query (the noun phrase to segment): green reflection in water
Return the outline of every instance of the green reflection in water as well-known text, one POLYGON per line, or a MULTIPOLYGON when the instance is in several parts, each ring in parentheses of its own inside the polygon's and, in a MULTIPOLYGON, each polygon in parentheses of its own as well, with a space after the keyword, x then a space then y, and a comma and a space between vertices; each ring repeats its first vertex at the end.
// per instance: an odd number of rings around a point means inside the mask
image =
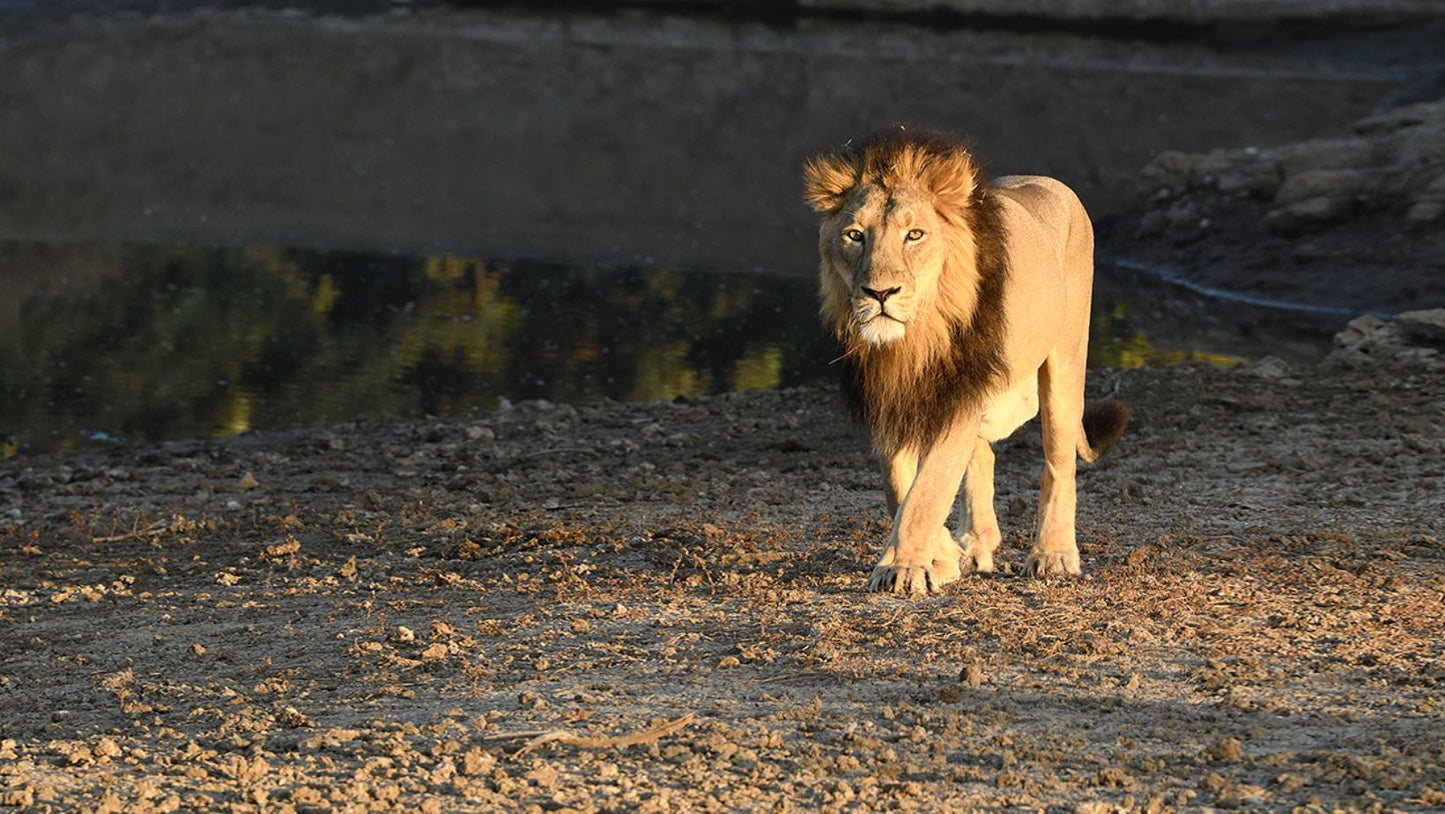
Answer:
POLYGON ((562 267, 530 262, 487 262, 447 257, 423 258, 268 248, 212 249, 145 245, 122 247, 115 270, 67 296, 31 296, 0 339, 0 428, 11 428, 26 449, 63 449, 96 432, 129 440, 231 435, 251 429, 320 425, 356 419, 450 414, 495 408, 500 398, 584 402, 605 398, 636 400, 702 393, 787 386, 825 376, 829 347, 817 323, 812 280, 736 274, 702 274, 663 269, 562 267))
MULTIPOLYGON (((4 450, 64 450, 88 438, 140 440, 233 435, 255 428, 280 428, 493 410, 501 398, 583 403, 604 398, 641 400, 738 390, 776 388, 829 378, 834 349, 817 321, 813 279, 636 268, 580 267, 531 262, 400 256, 260 247, 240 248, 140 245, 70 247, 0 244, 0 278, 20 305, 0 312, 0 437, 13 433, 4 450)), ((1126 300, 1108 292, 1096 297, 1092 364, 1126 368, 1191 359, 1230 364, 1234 358, 1190 351, 1157 352, 1129 322, 1126 300)))
POLYGON ((1170 365, 1188 362, 1199 362, 1222 367, 1234 366, 1246 361, 1243 357, 1194 349, 1165 350, 1154 347, 1143 332, 1134 326, 1130 316, 1127 302, 1118 296, 1096 297, 1092 308, 1088 360, 1089 366, 1117 369, 1130 369, 1153 365, 1170 365))

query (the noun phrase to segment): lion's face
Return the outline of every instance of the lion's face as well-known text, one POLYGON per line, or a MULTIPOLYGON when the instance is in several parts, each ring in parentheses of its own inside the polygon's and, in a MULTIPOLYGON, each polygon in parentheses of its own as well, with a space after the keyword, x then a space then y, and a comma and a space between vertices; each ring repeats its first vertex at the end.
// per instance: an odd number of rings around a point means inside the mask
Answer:
POLYGON ((878 185, 859 185, 838 211, 823 219, 819 234, 824 296, 840 304, 846 299, 848 318, 858 337, 870 345, 883 346, 900 340, 908 333, 908 326, 930 307, 946 253, 941 233, 943 227, 928 191, 914 188, 889 191, 878 185))
POLYGON ((967 279, 972 267, 974 244, 965 217, 978 183, 977 170, 963 147, 936 135, 898 132, 878 140, 814 158, 805 169, 805 200, 822 215, 819 237, 821 313, 851 348, 876 349, 918 345, 935 347, 947 338, 940 330, 939 309, 956 315, 970 312, 974 287, 967 279), (946 266, 955 270, 944 280, 946 266))

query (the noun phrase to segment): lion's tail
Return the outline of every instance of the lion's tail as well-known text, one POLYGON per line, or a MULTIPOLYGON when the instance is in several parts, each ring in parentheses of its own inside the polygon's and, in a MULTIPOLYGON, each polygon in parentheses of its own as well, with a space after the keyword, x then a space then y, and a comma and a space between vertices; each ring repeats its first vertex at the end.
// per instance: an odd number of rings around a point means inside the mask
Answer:
POLYGON ((1082 417, 1083 435, 1079 442, 1077 450, 1079 457, 1086 462, 1092 463, 1105 453, 1122 435, 1128 423, 1131 413, 1127 405, 1123 402, 1113 398, 1108 399, 1086 406, 1082 417))

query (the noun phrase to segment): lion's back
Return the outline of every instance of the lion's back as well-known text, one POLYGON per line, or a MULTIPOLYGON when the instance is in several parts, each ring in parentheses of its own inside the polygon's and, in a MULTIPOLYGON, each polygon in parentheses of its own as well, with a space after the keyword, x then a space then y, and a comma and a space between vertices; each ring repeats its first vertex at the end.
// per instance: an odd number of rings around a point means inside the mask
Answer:
POLYGON ((1092 227, 1082 204, 1074 191, 1061 181, 1047 176, 1027 175, 1002 176, 991 185, 1004 199, 1016 203, 1053 236, 1064 237, 1086 229, 1092 245, 1092 227))
POLYGON ((1075 337, 1069 341, 1086 342, 1093 281, 1093 231, 1087 214, 1075 193, 1059 180, 1041 176, 1007 176, 996 180, 992 188, 1001 205, 1007 240, 1011 284, 1005 306, 1011 330, 1009 356, 1017 370, 1033 369, 1063 336, 1075 337))
POLYGON ((1009 233, 1010 255, 1018 262, 1031 256, 1072 276, 1085 272, 1092 279, 1094 239, 1091 221, 1081 202, 1073 190, 1059 180, 1047 176, 1016 175, 1000 177, 992 185, 993 190, 1003 202, 1004 221, 1009 233))

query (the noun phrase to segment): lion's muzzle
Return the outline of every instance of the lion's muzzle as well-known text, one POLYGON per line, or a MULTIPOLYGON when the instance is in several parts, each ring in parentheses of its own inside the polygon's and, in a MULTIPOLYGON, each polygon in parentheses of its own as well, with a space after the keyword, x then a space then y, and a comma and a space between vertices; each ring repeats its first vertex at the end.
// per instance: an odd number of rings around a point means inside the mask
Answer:
POLYGON ((859 337, 865 342, 874 346, 881 346, 901 339, 906 332, 908 296, 899 296, 903 286, 858 286, 852 299, 854 321, 857 327, 859 337))

